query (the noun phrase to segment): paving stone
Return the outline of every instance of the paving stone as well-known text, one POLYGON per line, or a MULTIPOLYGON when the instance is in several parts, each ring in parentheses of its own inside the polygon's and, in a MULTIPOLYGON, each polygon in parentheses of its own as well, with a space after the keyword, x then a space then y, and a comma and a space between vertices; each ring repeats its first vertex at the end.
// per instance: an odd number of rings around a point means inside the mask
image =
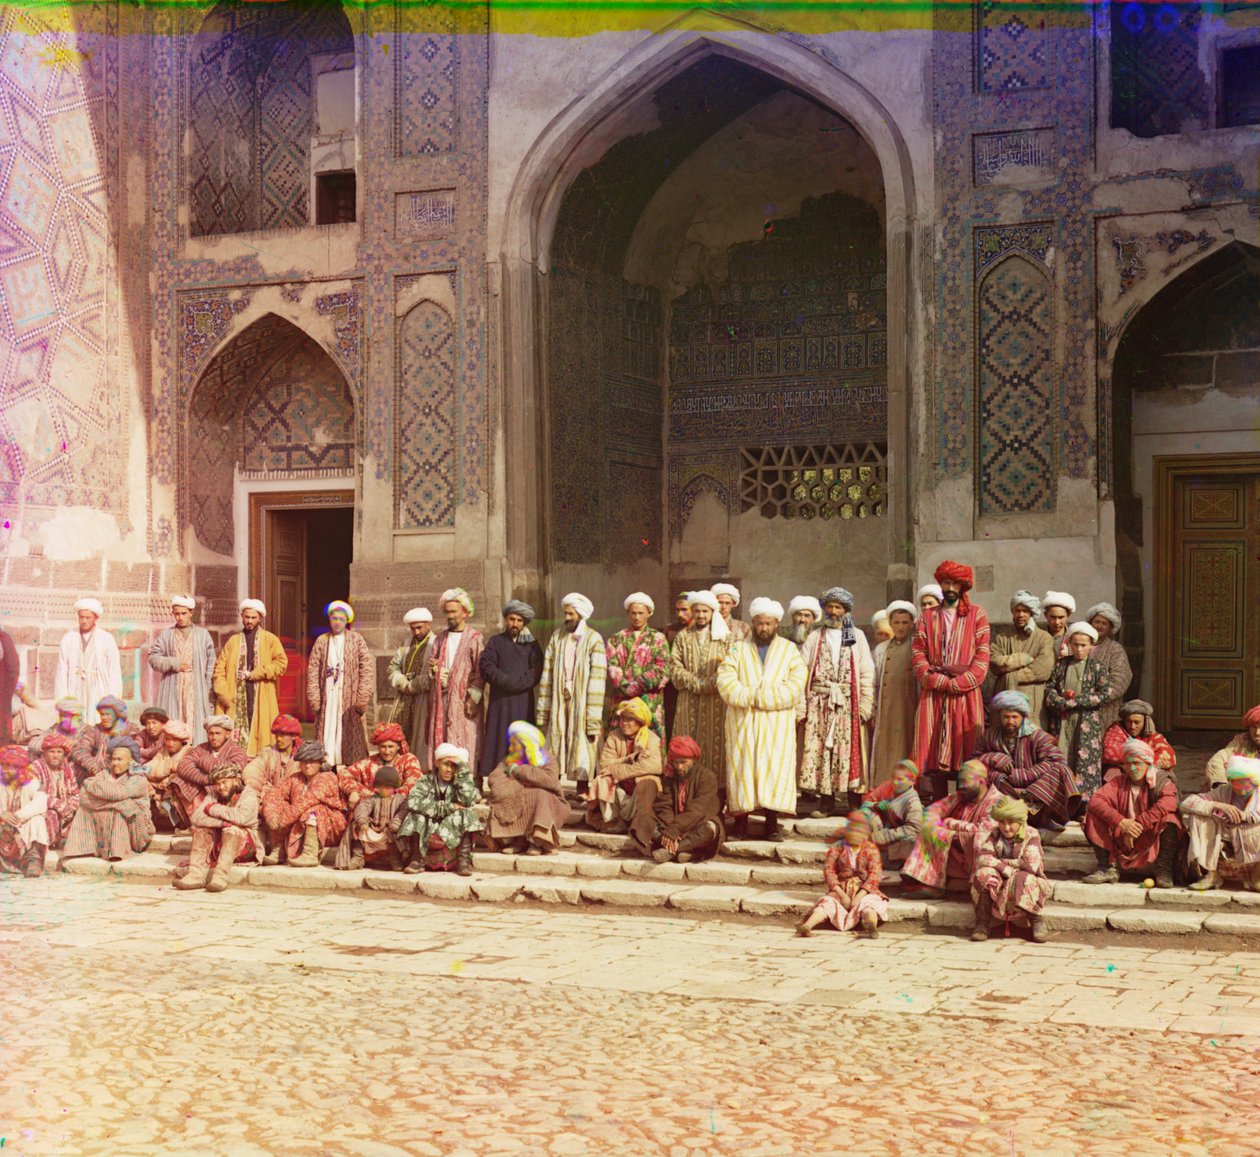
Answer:
POLYGON ((811 884, 822 885, 822 875, 816 866, 804 865, 769 864, 765 865, 754 863, 751 870, 751 879, 753 884, 766 884, 781 887, 788 885, 811 884))
POLYGON ((1233 911, 1222 913, 1211 913, 1204 918, 1203 927, 1207 932, 1247 936, 1260 936, 1260 915, 1233 911))
POLYGON ((249 870, 248 884, 254 887, 314 890, 351 890, 363 888, 365 871, 339 871, 320 868, 295 868, 287 866, 256 867, 249 870))
POLYGON ((818 897, 813 893, 791 891, 765 891, 758 893, 746 893, 741 902, 741 910, 747 914, 761 916, 776 916, 789 914, 802 917, 811 911, 818 897))
POLYGON ((502 853, 483 852, 473 851, 473 866, 477 871, 498 872, 515 872, 516 856, 502 853))
POLYGON ((620 874, 627 877, 671 882, 684 880, 687 866, 673 861, 657 864, 650 860, 629 859, 620 863, 620 874))
POLYGON ((1105 907, 1109 909, 1145 906, 1147 899, 1146 890, 1137 885, 1123 883, 1090 885, 1075 881, 1055 881, 1053 885, 1053 898, 1056 903, 1092 907, 1105 907))
POLYGON ((1228 906, 1231 902, 1230 894, 1217 890, 1202 892, 1196 892, 1185 889, 1175 889, 1169 890, 1153 889, 1148 891, 1147 903, 1157 907, 1190 908, 1202 910, 1228 906))
POLYGON ((775 849, 777 845, 766 841, 752 840, 729 840, 722 845, 722 856, 743 859, 770 860, 775 859, 775 849))
POLYGON ((747 864, 738 864, 715 862, 702 862, 685 865, 687 881, 702 884, 727 885, 745 885, 749 884, 751 869, 747 864))
POLYGON ((888 923, 922 922, 926 919, 928 906, 926 901, 922 901, 894 898, 890 898, 888 913, 888 923))
POLYGON ((577 856, 576 874, 588 878, 615 878, 623 874, 624 863, 616 859, 605 859, 593 856, 577 856))
POLYGON ((587 858, 575 853, 557 852, 551 855, 532 856, 522 855, 516 857, 515 870, 518 875, 571 876, 577 874, 577 860, 587 858))
POLYGON ((492 876, 480 879, 474 877, 471 881, 472 892, 478 900, 492 902, 504 902, 512 900, 522 892, 524 882, 517 877, 492 876))
POLYGON ((576 834, 577 843, 582 846, 593 848, 603 851, 620 852, 628 848, 632 844, 629 836, 582 831, 576 834))
POLYGON ((745 888, 710 885, 675 890, 668 896, 668 906, 682 911, 729 912, 736 912, 740 910, 741 902, 747 894, 745 888))
POLYGON ((472 899, 472 888, 469 878, 445 872, 422 873, 414 878, 417 880, 416 890, 419 894, 434 898, 457 900, 472 899))
POLYGON ((560 877, 535 877, 522 880, 522 892, 527 898, 550 904, 579 904, 582 899, 582 890, 576 882, 560 877))
POLYGON ((1203 928, 1205 916, 1200 912, 1171 910, 1162 910, 1152 905, 1137 909, 1123 909, 1111 912, 1108 917, 1108 925, 1118 931, 1163 933, 1168 934, 1188 934, 1198 932, 1203 928))
POLYGON ((581 883, 581 897, 587 901, 634 907, 664 907, 670 896, 679 890, 678 886, 647 880, 628 879, 581 883))
POLYGON ((417 876, 404 874, 400 872, 390 872, 368 869, 363 872, 364 884, 369 890, 400 894, 407 894, 416 892, 417 876))
POLYGON ((1094 931, 1106 928, 1109 914, 1111 910, 1103 908, 1075 907, 1067 905, 1047 904, 1042 914, 1050 931, 1094 931))
POLYGON ((971 928, 975 921, 974 910, 970 904, 946 901, 927 901, 925 905, 927 910, 928 926, 935 928, 971 928))
POLYGON ((797 864, 822 863, 825 859, 828 848, 827 843, 820 842, 797 840, 792 840, 776 845, 778 861, 785 863, 797 864))

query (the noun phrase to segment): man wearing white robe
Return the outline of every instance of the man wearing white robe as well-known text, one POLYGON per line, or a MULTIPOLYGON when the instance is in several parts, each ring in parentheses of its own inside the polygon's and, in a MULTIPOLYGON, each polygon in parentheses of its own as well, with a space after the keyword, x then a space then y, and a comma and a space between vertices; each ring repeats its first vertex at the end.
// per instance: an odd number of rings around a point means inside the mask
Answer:
POLYGON ((58 700, 69 698, 75 699, 88 710, 101 699, 111 696, 121 699, 123 686, 119 650, 113 635, 98 625, 103 612, 102 604, 96 598, 82 598, 75 605, 79 630, 67 632, 61 639, 55 681, 54 698, 58 700))
POLYGON ((172 598, 173 625, 162 631, 150 646, 148 654, 149 667, 159 675, 157 705, 172 719, 188 724, 193 746, 206 741, 204 720, 213 708, 212 695, 212 680, 216 662, 214 642, 208 631, 192 622, 195 601, 191 596, 177 595, 172 598))
POLYGON ((594 609, 590 599, 579 593, 571 593, 562 600, 564 623, 551 636, 545 653, 543 673, 536 697, 536 724, 545 736, 558 773, 576 780, 579 797, 584 797, 597 768, 600 736, 606 686, 607 664, 605 641, 588 623, 594 609))
POLYGON ((780 603, 759 597, 751 602, 752 636, 732 646, 717 673, 717 689, 726 706, 727 809, 735 818, 733 828, 736 838, 746 834, 748 813, 761 809, 766 816, 765 838, 779 842, 778 813, 795 814, 796 802, 797 738, 795 714, 807 680, 807 669, 796 644, 776 634, 784 612, 780 603))

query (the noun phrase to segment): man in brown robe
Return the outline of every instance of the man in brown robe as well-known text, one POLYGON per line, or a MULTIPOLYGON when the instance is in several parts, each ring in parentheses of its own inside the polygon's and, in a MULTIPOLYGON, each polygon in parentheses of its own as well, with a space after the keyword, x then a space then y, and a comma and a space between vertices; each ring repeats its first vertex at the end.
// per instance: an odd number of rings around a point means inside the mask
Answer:
POLYGON ((720 851, 725 834, 721 820, 722 803, 718 778, 714 772, 700 763, 702 751, 692 738, 683 735, 670 741, 663 788, 655 797, 653 807, 653 823, 646 837, 637 825, 631 834, 639 851, 659 863, 674 861, 684 863, 712 857, 720 851))
POLYGON ((238 862, 260 863, 263 843, 259 828, 259 797, 254 788, 244 782, 241 770, 226 763, 212 773, 211 789, 192 816, 192 844, 189 870, 174 882, 174 888, 182 890, 204 889, 209 892, 221 892, 228 887, 231 867, 238 862))
POLYGON ((559 848, 559 832, 570 816, 570 809, 564 797, 556 762, 546 748, 544 736, 540 729, 524 721, 518 721, 509 728, 509 749, 507 755, 486 780, 490 811, 488 831, 492 847, 505 852, 524 851, 531 856, 554 854, 559 848))
POLYGON ((1040 723, 1045 687, 1054 669, 1056 661, 1054 642, 1048 634, 1036 625, 1035 617, 1041 610, 1040 600, 1028 591, 1019 590, 1010 599, 1011 623, 993 627, 991 637, 989 678, 986 687, 986 697, 990 702, 994 695, 1007 691, 1019 691, 1026 696, 1032 711, 1031 720, 1040 723))
POLYGON ((914 747, 915 717, 919 694, 919 685, 912 668, 912 641, 917 615, 914 605, 908 601, 896 600, 887 608, 893 636, 875 649, 874 714, 869 767, 869 778, 872 789, 890 780, 897 765, 910 757, 914 747))

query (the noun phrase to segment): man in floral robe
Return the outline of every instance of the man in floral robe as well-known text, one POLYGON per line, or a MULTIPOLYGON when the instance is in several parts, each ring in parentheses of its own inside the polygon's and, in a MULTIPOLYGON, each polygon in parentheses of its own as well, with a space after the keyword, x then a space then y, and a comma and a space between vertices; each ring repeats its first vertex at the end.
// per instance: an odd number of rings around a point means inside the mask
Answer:
POLYGON ((426 732, 428 750, 435 751, 442 743, 450 743, 468 751, 470 759, 475 766, 481 741, 483 714, 484 679, 480 671, 480 660, 485 644, 482 634, 467 624, 475 609, 471 596, 460 587, 444 591, 441 597, 441 606, 448 626, 436 635, 429 662, 431 675, 426 732))
POLYGON ((1025 802, 1006 796, 993 806, 991 816, 994 826, 979 836, 970 888, 977 923, 970 939, 977 941, 987 940, 991 923, 1029 925, 1031 940, 1042 944, 1049 936, 1041 911, 1052 894, 1052 887, 1046 876, 1040 834, 1028 824, 1028 809, 1025 802))
POLYGON ((281 858, 294 867, 317 867, 324 850, 337 845, 345 833, 347 821, 344 803, 335 773, 328 763, 322 745, 317 742, 305 742, 296 751, 299 771, 274 785, 262 800, 262 815, 269 829, 272 842, 281 849, 281 858))
POLYGON ((1058 744, 1072 769, 1083 797, 1088 800, 1101 785, 1102 742, 1104 730, 1099 709, 1107 700, 1109 684, 1106 669, 1093 661, 1091 651, 1098 634, 1090 624, 1078 621, 1067 628, 1069 656, 1059 661, 1046 690, 1045 705, 1055 724, 1058 744))
POLYGON ((606 711, 611 719, 621 703, 633 699, 642 699, 652 713, 651 729, 662 740, 665 734, 664 705, 664 689, 668 681, 670 649, 667 637, 647 624, 655 609, 654 601, 644 592, 636 592, 625 599, 624 606, 630 625, 609 638, 606 645, 607 673, 606 711))
POLYGON ((454 870, 461 876, 472 875, 472 836, 484 828, 475 808, 478 795, 468 763, 468 753, 452 744, 445 744, 435 754, 435 769, 424 775, 410 788, 398 832, 399 841, 410 845, 411 855, 404 872, 414 874, 426 870, 454 870))

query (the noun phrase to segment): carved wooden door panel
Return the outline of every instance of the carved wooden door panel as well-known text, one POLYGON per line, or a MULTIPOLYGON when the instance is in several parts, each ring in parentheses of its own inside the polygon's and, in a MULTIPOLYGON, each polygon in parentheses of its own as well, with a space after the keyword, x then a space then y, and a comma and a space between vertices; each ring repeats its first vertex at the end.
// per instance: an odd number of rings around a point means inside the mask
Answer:
POLYGON ((1201 472, 1173 471, 1163 492, 1169 553, 1161 577, 1166 582, 1164 636, 1162 655, 1169 659, 1161 681, 1172 712, 1166 726, 1177 728, 1237 729, 1243 711, 1260 700, 1260 553, 1260 463, 1248 469, 1219 461, 1201 472))
POLYGON ((267 573, 269 618, 271 627, 279 636, 288 656, 288 670, 277 686, 281 713, 291 713, 304 720, 308 719, 305 689, 305 661, 309 647, 305 626, 307 619, 306 594, 306 512, 298 510, 268 510, 267 516, 269 523, 267 540, 273 550, 267 573))

